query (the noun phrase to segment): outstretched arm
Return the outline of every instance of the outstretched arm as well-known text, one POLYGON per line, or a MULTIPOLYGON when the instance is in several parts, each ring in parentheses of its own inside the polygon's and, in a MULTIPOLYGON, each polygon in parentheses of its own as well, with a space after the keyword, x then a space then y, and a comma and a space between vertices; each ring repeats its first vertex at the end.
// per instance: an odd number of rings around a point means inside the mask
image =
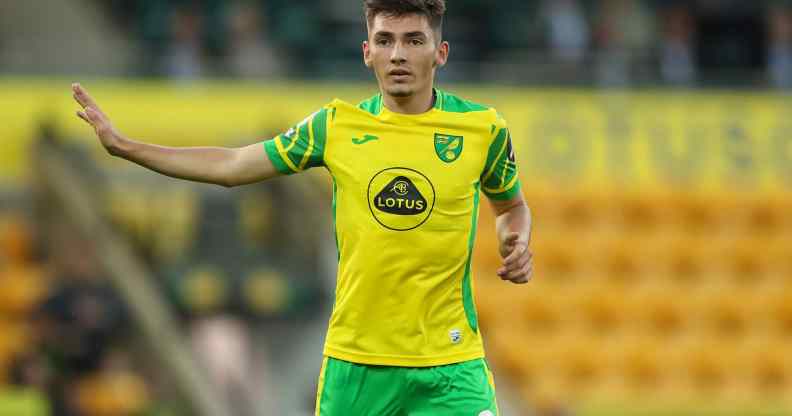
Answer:
POLYGON ((266 155, 263 147, 260 143, 238 148, 208 147, 194 147, 176 148, 143 143, 125 137, 114 128, 110 120, 84 88, 79 84, 72 84, 73 96, 83 109, 76 112, 78 116, 94 128, 95 132, 101 143, 111 155, 120 157, 165 175, 188 180, 215 184, 229 187, 251 183, 277 176, 278 172, 266 155))
POLYGON ((518 284, 525 284, 531 279, 533 270, 532 253, 529 247, 530 241, 532 220, 530 211, 520 191, 512 198, 504 201, 489 199, 495 212, 496 218, 496 231, 499 242, 500 255, 503 259, 503 265, 497 271, 498 276, 502 279, 518 284))

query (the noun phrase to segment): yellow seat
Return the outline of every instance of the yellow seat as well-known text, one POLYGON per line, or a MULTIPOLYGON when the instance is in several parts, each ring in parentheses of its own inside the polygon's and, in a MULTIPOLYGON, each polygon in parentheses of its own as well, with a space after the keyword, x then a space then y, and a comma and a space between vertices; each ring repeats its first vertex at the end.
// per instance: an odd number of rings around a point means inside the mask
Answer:
POLYGON ((689 329, 691 313, 691 300, 678 287, 663 285, 657 285, 641 291, 634 296, 634 311, 633 316, 637 324, 636 329, 645 334, 665 337, 679 335, 689 329))
POLYGON ((709 397, 717 399, 730 390, 731 384, 735 382, 737 376, 734 371, 739 364, 739 350, 735 344, 709 338, 693 338, 674 351, 676 355, 673 360, 677 368, 685 378, 682 388, 690 389, 692 393, 701 397, 709 397))
POLYGON ((0 313, 3 313, 15 316, 24 316, 28 314, 42 302, 48 293, 48 286, 43 271, 38 268, 31 266, 26 266, 17 265, 8 268, 0 273, 0 313))
POLYGON ((708 303, 708 309, 706 316, 713 331, 720 336, 729 339, 735 339, 744 336, 747 331, 749 331, 752 320, 756 315, 755 310, 755 305, 741 292, 734 291, 715 295, 708 303))
POLYGON ((547 362, 548 349, 545 342, 531 342, 531 337, 526 329, 518 325, 508 325, 504 323, 500 325, 490 326, 486 333, 485 341, 488 355, 494 362, 500 373, 505 373, 509 378, 517 383, 534 383, 539 381, 547 370, 547 362))
POLYGON ((715 259, 711 242, 697 236, 675 235, 665 237, 655 244, 655 254, 649 261, 651 269, 656 273, 667 277, 671 283, 686 288, 702 284, 714 271, 713 259, 715 259))
POLYGON ((683 231, 692 232, 699 232, 705 230, 714 230, 726 221, 727 213, 721 200, 724 199, 711 195, 704 195, 698 192, 691 190, 677 191, 669 197, 669 221, 683 231))
POLYGON ((166 192, 152 196, 151 204, 156 207, 153 211, 157 217, 155 221, 156 229, 151 236, 152 251, 160 261, 168 263, 176 262, 182 256, 186 255, 194 241, 197 232, 196 223, 198 216, 197 196, 191 189, 183 186, 174 186, 166 192))
POLYGON ((607 281, 618 284, 634 285, 639 283, 647 271, 647 263, 651 260, 646 249, 646 243, 638 236, 634 234, 618 235, 611 236, 598 244, 590 261, 598 263, 598 275, 605 277, 607 281))
POLYGON ((781 397, 788 394, 789 389, 792 388, 792 356, 789 349, 792 345, 780 338, 764 338, 752 340, 747 347, 743 356, 747 369, 748 383, 759 396, 770 396, 781 397))
POLYGON ((752 236, 747 238, 740 238, 722 242, 721 246, 718 250, 717 261, 722 266, 722 272, 733 282, 737 285, 747 287, 760 285, 772 270, 772 254, 769 249, 772 245, 771 241, 761 237, 752 236))
POLYGON ((583 329, 589 333, 602 334, 608 334, 623 329, 628 320, 633 318, 627 313, 631 308, 631 303, 634 291, 628 287, 624 287, 609 285, 600 285, 596 285, 578 287, 575 291, 570 290, 567 296, 566 303, 568 308, 566 313, 577 321, 583 329))
POLYGON ((134 373, 116 370, 106 371, 78 383, 76 390, 76 401, 81 413, 90 416, 120 416, 141 414, 149 404, 149 393, 144 381, 134 373))
POLYGON ((549 283, 572 284, 582 276, 592 273, 594 269, 593 254, 590 242, 576 233, 560 233, 546 234, 538 233, 533 236, 531 244, 534 256, 534 274, 549 283))
POLYGON ((659 391, 665 388, 670 376, 669 357, 664 352, 664 346, 665 342, 661 339, 641 334, 629 334, 629 335, 615 339, 609 344, 609 350, 613 363, 614 371, 624 382, 625 387, 637 394, 649 391, 659 391))
POLYGON ((16 321, 0 320, 0 368, 5 368, 11 361, 14 357, 28 349, 32 341, 32 331, 26 324, 16 321))
POLYGON ((612 198, 612 205, 611 212, 614 216, 613 223, 623 228, 625 232, 634 233, 648 233, 663 225, 667 222, 668 202, 668 198, 665 193, 657 192, 651 193, 620 193, 612 198))
POLYGON ((754 194, 737 200, 735 216, 738 220, 738 224, 742 227, 745 233, 757 235, 774 235, 789 229, 792 224, 789 217, 789 213, 792 212, 792 199, 785 195, 778 193, 772 194, 754 194))
POLYGON ((769 315, 771 325, 781 337, 788 337, 792 336, 792 291, 787 290, 782 292, 769 295, 765 298, 767 303, 762 309, 769 315))
POLYGON ((32 247, 32 242, 33 238, 30 229, 21 218, 15 215, 8 215, 0 218, 0 259, 6 258, 9 264, 25 264, 31 261, 32 247))

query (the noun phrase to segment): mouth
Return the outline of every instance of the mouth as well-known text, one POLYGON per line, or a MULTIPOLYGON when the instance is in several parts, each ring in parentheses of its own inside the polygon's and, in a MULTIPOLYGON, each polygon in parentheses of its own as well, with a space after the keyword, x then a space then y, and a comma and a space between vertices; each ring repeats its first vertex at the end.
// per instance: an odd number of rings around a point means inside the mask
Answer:
POLYGON ((389 76, 393 77, 398 80, 401 79, 405 79, 412 74, 411 73, 411 72, 407 70, 403 69, 395 69, 388 72, 389 76))

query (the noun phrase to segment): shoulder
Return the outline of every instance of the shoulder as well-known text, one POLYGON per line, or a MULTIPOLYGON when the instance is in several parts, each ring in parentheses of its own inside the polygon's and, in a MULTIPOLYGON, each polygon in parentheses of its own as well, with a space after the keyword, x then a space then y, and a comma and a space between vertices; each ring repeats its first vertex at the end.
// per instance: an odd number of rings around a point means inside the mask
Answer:
POLYGON ((492 107, 464 99, 454 94, 438 89, 436 89, 437 95, 437 105, 441 111, 456 113, 488 113, 495 110, 492 107))
POLYGON ((475 123, 479 123, 487 128, 490 135, 493 139, 502 129, 508 128, 506 122, 499 112, 492 106, 481 104, 468 100, 462 98, 456 95, 438 89, 438 108, 442 111, 448 113, 456 113, 462 115, 467 118, 475 118, 475 123))
POLYGON ((454 94, 441 90, 437 89, 437 108, 444 112, 462 114, 468 117, 475 117, 488 124, 502 127, 505 123, 500 115, 494 107, 462 98, 454 94))

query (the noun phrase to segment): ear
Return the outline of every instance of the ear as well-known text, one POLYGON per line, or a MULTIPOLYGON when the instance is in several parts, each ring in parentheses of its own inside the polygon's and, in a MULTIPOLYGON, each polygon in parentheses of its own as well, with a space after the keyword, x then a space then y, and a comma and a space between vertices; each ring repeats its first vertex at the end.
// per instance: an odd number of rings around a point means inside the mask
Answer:
POLYGON ((371 53, 368 41, 364 41, 362 45, 363 55, 363 59, 366 66, 370 68, 372 65, 371 53))
POLYGON ((442 41, 437 48, 435 59, 435 67, 441 67, 445 65, 448 59, 449 54, 450 50, 450 44, 446 41, 442 41))

